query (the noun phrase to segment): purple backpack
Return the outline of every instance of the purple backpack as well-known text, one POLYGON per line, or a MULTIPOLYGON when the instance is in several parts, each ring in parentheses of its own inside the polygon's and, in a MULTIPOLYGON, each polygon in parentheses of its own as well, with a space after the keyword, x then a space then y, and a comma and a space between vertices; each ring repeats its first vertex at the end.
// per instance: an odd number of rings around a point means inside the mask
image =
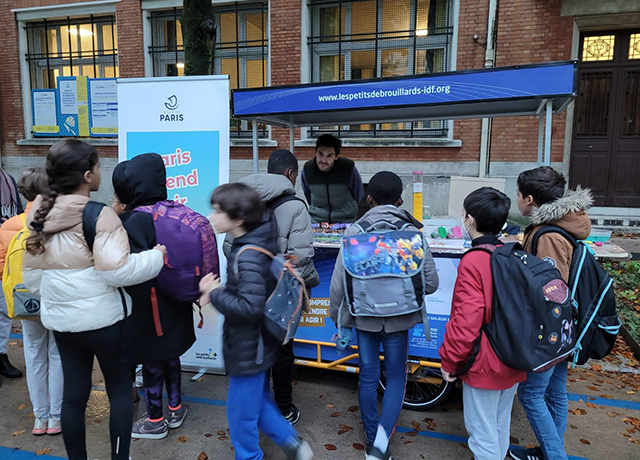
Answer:
POLYGON ((210 273, 219 274, 219 264, 217 242, 212 226, 207 218, 187 207, 173 201, 168 200, 159 202, 152 206, 142 206, 135 209, 136 212, 143 212, 153 217, 157 243, 167 246, 167 255, 164 266, 157 279, 157 285, 163 294, 176 300, 186 302, 195 302, 200 298, 199 283, 203 276, 210 273))

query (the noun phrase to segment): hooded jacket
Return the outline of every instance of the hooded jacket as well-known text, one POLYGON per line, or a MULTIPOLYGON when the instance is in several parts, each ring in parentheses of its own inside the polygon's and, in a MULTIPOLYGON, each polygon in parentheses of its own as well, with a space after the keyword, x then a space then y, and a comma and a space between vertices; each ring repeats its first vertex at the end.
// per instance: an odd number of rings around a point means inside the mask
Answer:
MULTIPOLYGON (((405 315, 393 317, 352 317, 347 306, 343 306, 342 317, 342 326, 369 332, 379 332, 394 333, 409 330, 417 324, 422 322, 422 313, 419 311, 405 315)), ((412 224, 405 229, 409 231, 420 231, 422 225, 407 211, 392 205, 376 206, 369 210, 357 223, 365 221, 370 222, 386 221, 393 222, 400 220, 412 224)), ((344 263, 342 257, 342 249, 340 249, 332 277, 330 288, 330 317, 337 326, 339 308, 346 299, 344 278, 345 274, 344 263)), ((424 263, 425 295, 431 294, 437 290, 439 282, 436 266, 431 253, 427 246, 424 263)), ((345 232, 345 237, 361 233, 357 225, 348 228, 345 232)), ((375 283, 372 283, 372 288, 375 288, 375 283)))
MULTIPOLYGON (((533 238, 538 231, 545 226, 550 225, 561 227, 578 240, 587 239, 591 231, 591 222, 586 212, 593 202, 590 190, 578 188, 574 191, 569 191, 562 197, 554 201, 533 209, 530 218, 532 223, 526 230, 523 244, 525 251, 532 253, 533 238)), ((561 235, 557 233, 547 233, 539 238, 536 256, 550 263, 559 270, 564 280, 568 283, 573 253, 573 246, 561 235)))
MULTIPOLYGON (((82 216, 89 197, 71 194, 58 196, 45 220, 43 230, 45 253, 35 256, 25 253, 23 263, 23 278, 26 286, 33 294, 41 296, 41 320, 45 328, 60 332, 84 332, 108 327, 122 320, 131 313, 131 298, 125 294, 123 298, 118 288, 137 284, 156 277, 163 266, 163 257, 161 251, 153 250, 138 254, 131 254, 127 234, 119 218, 111 208, 105 206, 98 217, 93 251, 89 250, 82 228, 82 216)), ((34 214, 43 200, 39 195, 34 202, 28 218, 28 226, 32 223, 34 214)))
MULTIPOLYGON (((310 216, 305 204, 299 200, 291 200, 280 205, 274 211, 277 227, 277 242, 279 253, 287 255, 295 255, 297 259, 296 270, 303 279, 307 288, 316 287, 321 281, 313 263, 314 251, 310 216)), ((266 203, 285 195, 295 196, 295 189, 291 181, 281 174, 254 174, 243 178, 239 181, 255 189, 259 194, 262 200, 266 203)), ((224 249, 225 255, 229 256, 233 239, 228 233, 225 240, 224 249)))
POLYGON ((276 361, 279 343, 266 329, 264 323, 265 302, 274 290, 276 281, 271 274, 269 257, 257 251, 247 250, 238 256, 240 250, 247 245, 257 245, 272 252, 277 251, 274 219, 268 219, 259 227, 234 240, 228 260, 226 285, 213 291, 210 296, 213 306, 225 316, 223 331, 223 348, 226 370, 231 375, 253 375, 266 371, 272 367, 276 361))
MULTIPOLYGON (((129 337, 131 348, 129 355, 130 360, 136 363, 145 363, 153 361, 163 361, 176 358, 185 353, 195 342, 195 337, 192 304, 188 302, 180 302, 166 296, 158 289, 156 278, 126 289, 133 301, 133 321, 134 337, 129 337), (159 326, 154 323, 153 310, 154 302, 158 312, 159 326)), ((167 199, 166 172, 161 156, 156 154, 143 154, 117 165, 113 172, 112 181, 118 199, 127 206, 127 211, 120 216, 127 232, 132 253, 141 253, 156 246, 156 232, 152 215, 133 210, 139 206, 153 205, 167 199)))

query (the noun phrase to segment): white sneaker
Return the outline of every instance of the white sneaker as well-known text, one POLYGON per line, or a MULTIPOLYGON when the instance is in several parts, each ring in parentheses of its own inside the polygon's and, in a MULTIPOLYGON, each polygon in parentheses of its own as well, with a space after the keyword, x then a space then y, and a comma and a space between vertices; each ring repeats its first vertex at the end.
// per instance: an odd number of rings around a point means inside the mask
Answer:
POLYGON ((49 418, 47 417, 44 417, 40 418, 36 418, 35 421, 33 431, 32 429, 32 434, 39 436, 47 433, 48 426, 48 422, 49 418))
POLYGON ((49 435, 56 435, 62 432, 61 424, 61 420, 60 417, 50 416, 48 420, 48 428, 45 432, 49 435))

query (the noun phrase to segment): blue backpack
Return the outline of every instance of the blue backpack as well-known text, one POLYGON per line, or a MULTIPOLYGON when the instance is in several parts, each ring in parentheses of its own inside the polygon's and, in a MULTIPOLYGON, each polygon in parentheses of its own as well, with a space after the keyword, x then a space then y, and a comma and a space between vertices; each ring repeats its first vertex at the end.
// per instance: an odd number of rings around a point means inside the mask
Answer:
POLYGON ((574 364, 584 364, 590 359, 602 359, 610 353, 615 345, 616 337, 622 324, 617 314, 613 280, 599 264, 583 242, 578 242, 568 231, 556 226, 546 226, 539 230, 535 235, 532 242, 532 252, 536 255, 539 239, 546 233, 558 233, 571 243, 574 249, 570 272, 569 282, 571 301, 577 313, 577 339, 574 347, 575 353, 573 360, 574 364))

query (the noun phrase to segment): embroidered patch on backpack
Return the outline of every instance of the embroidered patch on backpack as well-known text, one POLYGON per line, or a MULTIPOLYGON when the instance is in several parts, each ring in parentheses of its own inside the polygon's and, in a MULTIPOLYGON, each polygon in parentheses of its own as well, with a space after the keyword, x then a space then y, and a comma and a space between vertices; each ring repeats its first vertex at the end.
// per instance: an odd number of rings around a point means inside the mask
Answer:
POLYGON ((554 279, 548 283, 543 287, 543 290, 546 300, 557 304, 561 304, 565 303, 569 296, 569 290, 567 286, 563 281, 558 279, 554 279))
POLYGON ((551 257, 545 257, 540 260, 542 260, 548 263, 555 268, 557 265, 556 261, 551 257))

